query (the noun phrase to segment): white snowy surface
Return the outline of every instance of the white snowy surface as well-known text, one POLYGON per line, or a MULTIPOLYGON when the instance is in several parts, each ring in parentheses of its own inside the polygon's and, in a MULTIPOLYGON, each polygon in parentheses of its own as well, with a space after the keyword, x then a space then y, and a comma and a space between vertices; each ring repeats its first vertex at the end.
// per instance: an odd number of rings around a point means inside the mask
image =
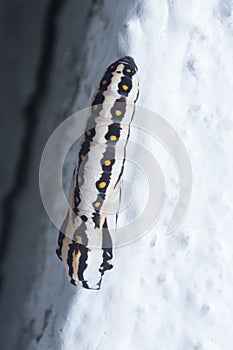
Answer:
MULTIPOLYGON (((233 314, 233 248, 232 219, 233 199, 232 172, 233 168, 232 155, 233 124, 232 120, 233 90, 232 70, 233 56, 233 3, 229 0, 215 1, 183 0, 127 2, 123 1, 107 1, 93 20, 89 33, 87 62, 82 85, 83 94, 91 96, 106 66, 116 59, 126 54, 134 56, 140 75, 140 98, 138 103, 153 110, 165 118, 177 131, 189 153, 193 171, 193 191, 188 213, 184 220, 173 234, 166 235, 166 220, 171 204, 165 204, 165 211, 154 229, 137 242, 116 250, 113 269, 105 274, 100 291, 90 291, 72 286, 67 281, 64 268, 55 255, 57 232, 54 228, 48 227, 48 250, 45 254, 45 260, 40 272, 41 276, 33 290, 28 306, 28 318, 37 315, 33 327, 35 333, 40 336, 29 344, 29 349, 132 350, 184 350, 231 350, 233 342, 232 322, 233 314)), ((168 161, 167 172, 172 169, 168 161)), ((77 104, 83 99, 80 94, 77 104)), ((167 193, 169 199, 173 193, 167 193)))

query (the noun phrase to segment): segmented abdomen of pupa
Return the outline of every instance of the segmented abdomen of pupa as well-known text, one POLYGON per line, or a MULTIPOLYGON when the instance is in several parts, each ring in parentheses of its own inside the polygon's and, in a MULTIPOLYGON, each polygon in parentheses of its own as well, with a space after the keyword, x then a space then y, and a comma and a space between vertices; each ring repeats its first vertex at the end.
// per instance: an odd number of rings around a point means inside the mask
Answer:
POLYGON ((128 140, 130 132, 130 126, 134 113, 135 103, 138 97, 138 78, 137 67, 132 57, 126 56, 112 63, 106 70, 94 96, 88 121, 79 152, 77 164, 74 170, 69 196, 69 206, 66 217, 59 233, 57 254, 64 264, 71 283, 75 285, 79 285, 89 289, 100 289, 103 273, 113 267, 113 258, 114 236, 108 226, 108 206, 119 189, 123 174, 128 140))

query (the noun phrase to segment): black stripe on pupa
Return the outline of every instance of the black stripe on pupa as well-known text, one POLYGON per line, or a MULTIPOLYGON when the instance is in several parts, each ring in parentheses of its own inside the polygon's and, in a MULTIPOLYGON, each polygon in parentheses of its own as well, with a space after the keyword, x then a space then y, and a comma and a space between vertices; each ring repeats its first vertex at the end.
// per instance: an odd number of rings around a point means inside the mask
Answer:
POLYGON ((112 124, 108 126, 108 131, 106 135, 105 134, 105 139, 108 141, 116 141, 118 140, 120 136, 120 132, 121 128, 120 123, 112 123, 112 124))

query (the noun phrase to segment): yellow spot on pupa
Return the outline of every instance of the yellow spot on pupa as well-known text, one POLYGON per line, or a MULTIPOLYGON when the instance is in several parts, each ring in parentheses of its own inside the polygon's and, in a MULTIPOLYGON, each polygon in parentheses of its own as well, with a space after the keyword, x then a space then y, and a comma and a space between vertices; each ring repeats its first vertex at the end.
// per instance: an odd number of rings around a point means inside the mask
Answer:
POLYGON ((91 134, 90 130, 89 129, 86 133, 87 136, 90 136, 91 134))
POLYGON ((116 116, 121 116, 122 112, 120 110, 116 110, 115 113, 116 116))
POLYGON ((118 138, 114 135, 111 135, 110 138, 111 141, 113 141, 117 139, 118 138))
POLYGON ((105 166, 110 166, 111 165, 111 161, 110 160, 106 160, 104 163, 105 166))
POLYGON ((97 110, 98 109, 98 105, 94 105, 92 108, 93 110, 97 110))
POLYGON ((98 201, 94 203, 94 205, 97 209, 100 205, 100 201, 99 203, 98 201))
POLYGON ((131 72, 131 69, 129 69, 125 70, 129 73, 131 72))
POLYGON ((127 91, 129 87, 127 85, 123 84, 122 89, 123 87, 123 90, 127 91))
POLYGON ((99 185, 99 189, 100 187, 101 189, 106 187, 106 182, 103 182, 99 183, 98 187, 99 185))
POLYGON ((76 242, 77 243, 82 244, 83 243, 82 238, 83 237, 78 236, 76 242))

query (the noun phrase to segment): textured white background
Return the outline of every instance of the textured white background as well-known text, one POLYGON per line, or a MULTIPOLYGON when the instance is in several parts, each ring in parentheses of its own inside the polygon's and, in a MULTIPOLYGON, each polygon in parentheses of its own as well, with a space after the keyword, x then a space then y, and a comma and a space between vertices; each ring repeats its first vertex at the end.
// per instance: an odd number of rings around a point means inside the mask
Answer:
MULTIPOLYGON (((165 213, 153 231, 137 242, 116 251, 114 269, 105 274, 101 290, 96 292, 75 288, 67 282, 63 267, 54 254, 57 231, 48 226, 48 250, 36 284, 32 289, 31 297, 28 303, 28 317, 35 315, 35 331, 42 334, 38 342, 34 340, 29 344, 29 349, 98 350, 112 349, 141 350, 183 350, 231 350, 233 341, 232 326, 233 304, 232 298, 233 292, 232 175, 232 146, 233 132, 232 123, 233 88, 232 73, 233 51, 233 3, 229 0, 186 1, 182 0, 156 1, 148 0, 137 2, 116 1, 107 1, 93 19, 88 35, 86 69, 83 74, 82 88, 83 94, 78 96, 76 103, 80 104, 83 98, 91 97, 104 70, 113 60, 127 54, 135 58, 140 74, 140 104, 153 110, 165 118, 177 131, 189 153, 193 170, 193 193, 188 214, 178 229, 171 235, 166 235, 166 210, 170 210, 169 200, 165 207, 165 213), (48 310, 48 321, 44 322, 44 310, 48 310)), ((70 179, 67 174, 67 186, 70 179)), ((168 163, 167 170, 171 169, 168 163)))

